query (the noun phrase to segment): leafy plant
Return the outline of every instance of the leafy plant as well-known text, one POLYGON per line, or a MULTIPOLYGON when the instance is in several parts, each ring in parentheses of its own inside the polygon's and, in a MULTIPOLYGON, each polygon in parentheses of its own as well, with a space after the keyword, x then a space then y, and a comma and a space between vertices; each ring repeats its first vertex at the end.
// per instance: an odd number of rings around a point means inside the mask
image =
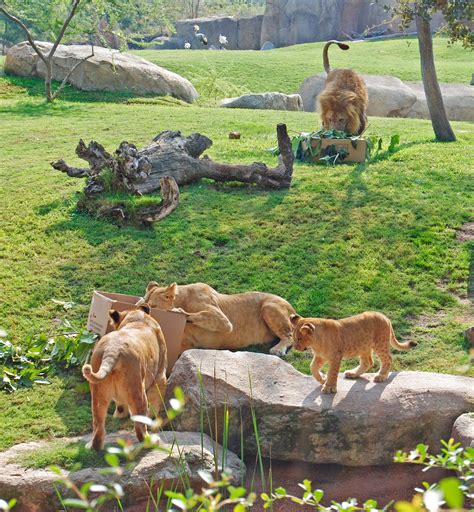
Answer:
MULTIPOLYGON (((20 387, 30 387, 34 384, 49 384, 48 376, 52 374, 59 367, 69 368, 82 365, 86 360, 97 336, 85 330, 75 332, 67 318, 61 319, 57 318, 55 322, 54 333, 43 333, 28 339, 24 345, 14 345, 8 340, 6 331, 0 331, 0 389, 9 392, 14 392, 20 387)), ((65 302, 52 299, 55 303, 67 312, 75 305, 71 302, 65 302)))
MULTIPOLYGON (((356 136, 343 131, 321 129, 315 132, 303 133, 293 136, 291 142, 294 158, 301 161, 314 161, 315 156, 320 155, 319 161, 334 165, 338 162, 342 161, 348 156, 349 152, 345 149, 337 148, 336 144, 331 144, 327 146, 321 152, 321 139, 350 139, 352 146, 355 149, 359 140, 361 140, 361 135, 356 136)), ((382 149, 383 145, 383 141, 382 137, 372 136, 365 139, 367 146, 367 159, 370 161, 376 158, 382 149)), ((400 136, 397 134, 391 136, 387 151, 388 154, 395 152, 400 142, 400 136)), ((275 156, 279 156, 279 147, 274 147, 269 150, 275 156)))

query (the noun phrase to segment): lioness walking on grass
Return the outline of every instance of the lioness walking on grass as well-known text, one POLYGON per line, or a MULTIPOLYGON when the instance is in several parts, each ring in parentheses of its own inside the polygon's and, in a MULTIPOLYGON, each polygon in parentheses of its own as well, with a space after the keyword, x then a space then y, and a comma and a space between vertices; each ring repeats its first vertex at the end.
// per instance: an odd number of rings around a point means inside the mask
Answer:
POLYGON ((405 351, 417 345, 416 342, 399 343, 395 336, 391 322, 385 315, 377 312, 364 312, 364 313, 339 320, 335 320, 315 318, 304 318, 296 314, 291 315, 290 320, 293 326, 293 348, 300 351, 310 348, 313 352, 314 356, 310 367, 313 377, 323 385, 322 393, 335 393, 337 389, 337 380, 341 362, 343 358, 360 357, 360 364, 352 370, 344 372, 346 378, 356 379, 371 368, 374 363, 372 355, 374 351, 381 363, 379 372, 374 377, 374 382, 383 382, 388 378, 392 361, 390 350, 390 345, 399 350, 405 351), (320 373, 320 369, 326 361, 330 364, 327 377, 320 373))

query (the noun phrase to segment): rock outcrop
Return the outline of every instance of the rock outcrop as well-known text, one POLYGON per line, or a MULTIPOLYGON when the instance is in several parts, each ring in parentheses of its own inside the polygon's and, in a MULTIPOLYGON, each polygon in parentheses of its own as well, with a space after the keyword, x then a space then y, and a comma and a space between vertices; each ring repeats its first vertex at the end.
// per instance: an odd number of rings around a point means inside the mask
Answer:
POLYGON ((385 383, 373 383, 373 376, 367 375, 356 381, 347 380, 340 377, 337 395, 322 394, 320 385, 310 376, 305 376, 278 357, 254 353, 205 350, 190 350, 181 355, 171 374, 168 390, 181 386, 187 399, 185 411, 178 419, 174 428, 185 431, 200 430, 202 407, 206 408, 213 426, 215 413, 219 424, 223 421, 225 406, 230 410, 229 449, 239 450, 242 430, 246 449, 256 451, 256 443, 252 421, 252 407, 257 419, 260 446, 263 456, 275 459, 362 466, 391 464, 396 450, 412 450, 419 442, 428 443, 433 451, 439 448, 439 439, 449 439, 455 419, 474 408, 474 378, 419 372, 392 373, 385 383))
MULTIPOLYGON (((198 472, 202 470, 213 473, 216 467, 214 454, 217 448, 217 465, 222 466, 222 447, 214 443, 206 434, 201 445, 201 433, 179 432, 161 432, 162 447, 171 451, 147 450, 132 470, 127 470, 117 481, 125 491, 124 504, 132 504, 149 499, 150 489, 163 484, 168 489, 181 486, 181 482, 188 481, 190 486, 200 488, 203 482, 198 472)), ((0 497, 7 500, 13 498, 19 500, 14 511, 23 512, 52 512, 60 509, 54 486, 58 476, 48 469, 28 469, 19 461, 37 451, 48 447, 49 441, 21 443, 0 454, 0 497)), ((99 484, 106 484, 112 480, 112 476, 101 474, 99 468, 86 468, 69 473, 69 477, 79 486, 89 481, 99 484)), ((227 468, 231 470, 236 482, 240 480, 245 467, 238 457, 227 450, 225 459, 227 468)), ((128 432, 120 432, 107 436, 106 444, 114 444, 118 438, 134 440, 128 432)), ((72 443, 78 441, 88 442, 90 436, 66 439, 72 443)), ((64 495, 71 495, 64 487, 59 486, 64 495)))
POLYGON ((235 98, 226 98, 220 102, 220 106, 226 108, 260 109, 280 110, 299 111, 303 111, 303 104, 301 96, 298 94, 289 95, 277 92, 267 92, 269 93, 253 94, 248 94, 235 98))
POLYGON ((251 17, 236 17, 230 16, 201 18, 180 20, 176 24, 176 37, 191 44, 192 48, 208 49, 211 45, 216 48, 220 48, 219 37, 221 34, 227 37, 228 43, 224 46, 230 50, 258 50, 260 47, 260 36, 263 19, 263 15, 251 17), (195 38, 194 25, 200 26, 200 32, 206 36, 208 40, 208 46, 204 46, 195 38))
MULTIPOLYGON (((99 47, 94 47, 95 56, 82 63, 72 74, 69 81, 76 88, 88 91, 96 90, 109 91, 127 91, 139 94, 146 94, 169 95, 190 103, 197 99, 198 94, 191 82, 177 74, 160 67, 142 58, 99 47)), ((38 76, 43 78, 45 74, 45 65, 27 42, 21 42, 8 50, 5 62, 5 72, 21 76, 38 76)), ((92 53, 90 46, 76 45, 59 45, 53 59, 53 79, 62 81, 75 64, 92 53)), ((46 54, 51 48, 53 43, 43 42, 36 43, 46 54)))
MULTIPOLYGON (((460 84, 440 84, 440 87, 448 119, 454 121, 474 121, 474 89, 472 86, 460 84)), ((405 86, 408 86, 415 95, 416 100, 407 113, 406 117, 424 119, 430 119, 424 88, 422 82, 406 82, 405 86)))
POLYGON ((374 5, 371 0, 273 0, 267 3, 262 26, 261 43, 270 40, 278 47, 287 46, 295 44, 333 39, 346 39, 354 34, 361 34, 368 28, 376 26, 379 31, 382 25, 389 17, 381 5, 374 5))

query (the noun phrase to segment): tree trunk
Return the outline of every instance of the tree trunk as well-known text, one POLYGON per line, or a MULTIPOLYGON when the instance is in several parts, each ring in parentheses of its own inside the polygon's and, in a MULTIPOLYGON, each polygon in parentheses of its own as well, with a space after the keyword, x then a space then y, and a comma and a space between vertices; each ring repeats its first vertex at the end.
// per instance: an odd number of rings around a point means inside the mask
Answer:
POLYGON ((53 102, 52 83, 52 64, 50 60, 48 58, 48 62, 46 66, 45 77, 45 91, 47 102, 53 102))
POLYGON ((113 172, 111 181, 113 190, 123 190, 141 195, 152 193, 160 189, 161 178, 169 176, 174 178, 178 185, 190 184, 204 178, 208 178, 221 182, 238 181, 246 183, 254 183, 265 188, 287 188, 291 185, 293 166, 293 157, 290 140, 287 133, 286 125, 281 124, 277 126, 277 137, 280 150, 279 163, 275 168, 269 168, 265 163, 257 162, 249 164, 231 164, 215 162, 206 156, 200 159, 201 154, 212 145, 212 141, 204 135, 196 133, 186 137, 178 131, 163 131, 147 146, 140 150, 126 141, 122 142, 114 155, 110 155, 100 143, 92 141, 86 146, 81 139, 76 149, 76 154, 89 163, 90 170, 67 166, 64 160, 59 160, 51 164, 55 169, 65 173, 72 177, 89 177, 85 191, 87 195, 95 195, 106 190, 106 182, 102 179, 101 172, 105 169, 109 169, 113 172))
POLYGON ((425 93, 433 127, 437 140, 445 142, 455 141, 456 139, 449 122, 444 105, 442 96, 438 81, 434 62, 432 37, 430 21, 419 14, 416 17, 416 24, 418 36, 422 75, 425 93))
POLYGON ((81 139, 75 153, 89 164, 89 169, 68 166, 63 159, 51 163, 53 168, 76 178, 87 178, 84 197, 78 203, 79 208, 101 216, 110 217, 122 224, 130 220, 147 224, 162 219, 177 208, 179 201, 179 186, 195 182, 203 178, 209 178, 221 182, 237 181, 256 184, 262 187, 274 189, 289 188, 292 180, 293 164, 293 154, 286 126, 280 123, 277 127, 277 137, 280 153, 278 166, 271 168, 260 162, 248 164, 229 164, 215 162, 206 156, 201 158, 202 153, 212 145, 212 141, 206 136, 196 133, 186 137, 178 131, 163 131, 145 148, 138 150, 133 144, 123 141, 113 155, 109 154, 102 145, 92 140, 87 146, 81 139), (109 200, 101 202, 102 194, 108 192, 124 191, 140 195, 154 193, 161 189, 162 199, 160 204, 143 207, 131 215, 124 203, 111 205, 109 200))

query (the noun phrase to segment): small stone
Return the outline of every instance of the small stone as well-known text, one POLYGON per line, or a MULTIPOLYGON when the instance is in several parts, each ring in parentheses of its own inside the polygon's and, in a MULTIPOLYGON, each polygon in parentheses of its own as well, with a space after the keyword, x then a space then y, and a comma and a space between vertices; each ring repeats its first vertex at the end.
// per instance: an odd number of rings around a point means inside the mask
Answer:
POLYGON ((233 131, 229 133, 229 139, 240 139, 241 137, 241 133, 236 131, 233 131))

